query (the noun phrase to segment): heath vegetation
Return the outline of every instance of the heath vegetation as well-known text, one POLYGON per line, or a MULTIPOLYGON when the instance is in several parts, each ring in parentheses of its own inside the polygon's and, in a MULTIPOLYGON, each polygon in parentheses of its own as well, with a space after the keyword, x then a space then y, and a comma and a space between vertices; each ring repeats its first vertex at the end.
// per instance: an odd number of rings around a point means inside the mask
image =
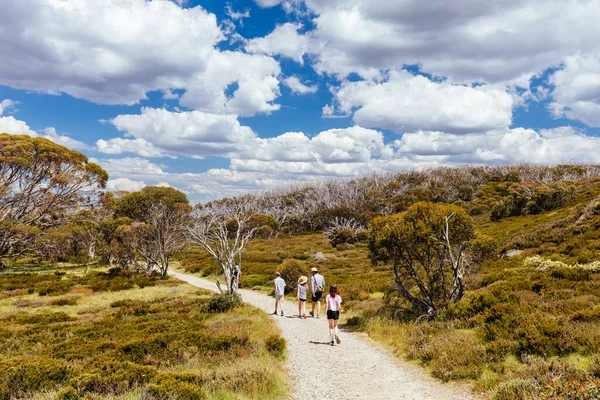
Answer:
POLYGON ((122 397, 145 399, 266 398, 284 397, 287 391, 280 365, 285 346, 280 341, 276 328, 269 318, 236 301, 194 289, 171 279, 155 276, 149 277, 113 272, 90 272, 86 275, 24 274, 3 275, 0 291, 0 369, 0 399, 27 398, 38 396, 55 399, 122 397))
POLYGON ((281 271, 291 283, 317 265, 328 281, 338 283, 345 300, 347 326, 370 334, 397 354, 424 365, 440 380, 471 380, 477 389, 491 393, 496 398, 598 398, 600 377, 600 165, 582 165, 439 168, 370 175, 348 180, 324 181, 191 205, 184 193, 170 187, 148 187, 133 193, 105 192, 108 174, 84 156, 41 138, 1 134, 0 139, 0 267, 1 371, 0 398, 51 396, 62 398, 133 395, 144 398, 267 397, 283 393, 278 363, 286 346, 267 319, 239 303, 232 278, 235 265, 242 267, 241 287, 270 291, 274 271, 281 271), (223 295, 212 297, 202 293, 193 295, 166 277, 175 259, 189 272, 224 278, 223 295))
MULTIPOLYGON (((275 204, 294 204, 296 209, 280 212, 278 234, 270 239, 251 239, 244 254, 242 287, 270 290, 273 270, 289 270, 306 275, 312 266, 318 266, 329 282, 338 282, 346 301, 346 320, 348 328, 365 331, 395 353, 424 365, 436 377, 443 380, 470 380, 476 389, 499 399, 528 398, 597 398, 599 392, 600 304, 600 181, 597 166, 572 165, 541 167, 524 165, 511 167, 443 168, 424 171, 370 176, 348 181, 334 181, 262 194, 253 200, 268 205, 259 212, 265 212, 275 204), (325 260, 312 259, 317 251, 324 252, 325 260)), ((207 276, 217 272, 213 263, 194 249, 186 249, 180 257, 186 269, 207 276)))

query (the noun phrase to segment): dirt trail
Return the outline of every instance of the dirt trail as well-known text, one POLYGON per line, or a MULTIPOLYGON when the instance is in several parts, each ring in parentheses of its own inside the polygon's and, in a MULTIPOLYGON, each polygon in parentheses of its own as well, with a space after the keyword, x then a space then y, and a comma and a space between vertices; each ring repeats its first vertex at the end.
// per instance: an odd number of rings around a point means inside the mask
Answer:
MULTIPOLYGON (((284 302, 285 317, 272 316, 278 323, 282 333, 288 344, 288 367, 295 381, 291 398, 300 400, 321 399, 431 399, 449 400, 468 399, 474 398, 464 389, 442 384, 427 376, 415 366, 402 362, 382 348, 356 334, 340 332, 341 345, 330 346, 326 319, 309 318, 305 320, 296 317, 297 307, 294 295, 289 295, 289 301, 284 302)), ((244 301, 268 313, 273 312, 274 299, 267 295, 246 290, 240 291, 244 301)), ((216 291, 215 282, 193 276, 172 271, 170 275, 200 288, 216 291)))

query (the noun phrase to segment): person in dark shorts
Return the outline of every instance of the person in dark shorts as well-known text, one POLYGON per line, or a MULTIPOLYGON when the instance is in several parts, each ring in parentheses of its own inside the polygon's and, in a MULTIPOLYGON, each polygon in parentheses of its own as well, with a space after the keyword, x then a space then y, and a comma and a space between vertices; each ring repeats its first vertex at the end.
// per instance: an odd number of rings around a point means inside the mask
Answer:
POLYGON ((319 318, 323 291, 325 286, 325 281, 323 276, 318 273, 318 269, 314 266, 311 270, 312 276, 310 279, 310 284, 312 296, 311 295, 312 306, 312 310, 309 314, 313 317, 319 318), (315 316, 315 307, 317 311, 315 316))
POLYGON ((342 343, 338 335, 338 324, 340 311, 342 300, 341 296, 339 295, 337 285, 331 285, 329 293, 326 297, 327 315, 328 322, 329 326, 329 333, 332 347, 334 344, 334 338, 338 345, 339 344, 342 343))
POLYGON ((307 288, 308 276, 300 276, 298 283, 297 293, 298 305, 298 314, 299 318, 303 318, 306 319, 306 308, 307 292, 308 286, 307 288))

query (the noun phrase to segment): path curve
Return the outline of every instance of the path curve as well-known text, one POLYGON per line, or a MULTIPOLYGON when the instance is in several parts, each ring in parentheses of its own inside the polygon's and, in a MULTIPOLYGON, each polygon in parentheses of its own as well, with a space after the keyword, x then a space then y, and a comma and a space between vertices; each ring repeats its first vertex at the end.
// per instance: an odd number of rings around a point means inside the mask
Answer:
MULTIPOLYGON (((288 354, 287 363, 290 371, 295 380, 294 391, 290 398, 301 400, 326 399, 400 399, 423 400, 428 399, 452 400, 473 399, 469 393, 433 380, 415 367, 398 359, 382 348, 356 334, 344 332, 340 333, 341 345, 330 346, 326 319, 310 318, 303 320, 296 317, 297 307, 295 298, 288 294, 289 300, 284 302, 285 317, 271 316, 277 321, 283 336, 287 340, 288 354)), ((274 299, 264 294, 246 290, 239 290, 244 301, 268 313, 273 311, 274 299)), ((170 270, 170 275, 194 286, 213 291, 217 290, 215 282, 170 270)))

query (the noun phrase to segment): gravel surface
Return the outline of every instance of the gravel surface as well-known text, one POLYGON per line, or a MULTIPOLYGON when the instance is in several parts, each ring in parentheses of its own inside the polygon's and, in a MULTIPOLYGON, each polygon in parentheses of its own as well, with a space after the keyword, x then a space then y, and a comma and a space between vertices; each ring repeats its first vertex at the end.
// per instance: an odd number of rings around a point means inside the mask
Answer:
MULTIPOLYGON (((341 331, 339 335, 341 340, 341 345, 330 346, 327 321, 322 315, 320 319, 313 318, 301 319, 297 317, 297 303, 294 295, 288 295, 289 300, 284 301, 285 316, 271 316, 277 321, 283 336, 287 341, 288 352, 287 365, 295 381, 291 398, 300 400, 319 399, 431 399, 447 400, 472 398, 467 388, 442 384, 429 377, 416 367, 400 360, 379 346, 357 334, 341 331)), ((274 298, 261 293, 245 290, 240 291, 244 301, 268 313, 274 311, 274 298)), ((200 288, 217 291, 215 282, 189 275, 171 271, 170 275, 200 288)), ((311 310, 308 302, 307 311, 311 310)))

